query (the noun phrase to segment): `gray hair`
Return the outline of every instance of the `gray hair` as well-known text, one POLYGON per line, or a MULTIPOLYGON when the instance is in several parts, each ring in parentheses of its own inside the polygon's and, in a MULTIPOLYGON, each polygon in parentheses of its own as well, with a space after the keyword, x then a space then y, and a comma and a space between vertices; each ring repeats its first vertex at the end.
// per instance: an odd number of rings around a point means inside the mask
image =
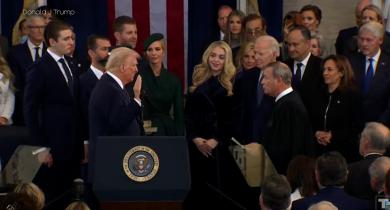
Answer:
POLYGON ((269 35, 263 35, 261 36, 256 39, 256 43, 259 42, 269 42, 270 46, 270 49, 271 51, 276 53, 277 57, 280 55, 280 47, 278 41, 273 37, 269 35))
POLYGON ((278 62, 274 62, 266 66, 266 68, 271 68, 273 73, 273 77, 276 78, 281 78, 284 84, 289 85, 291 85, 292 73, 289 67, 285 64, 281 62, 277 61, 278 62))
POLYGON ((369 168, 369 172, 371 180, 375 179, 375 190, 378 192, 383 190, 385 181, 386 174, 390 169, 390 158, 388 157, 383 156, 378 158, 373 162, 372 163, 369 168))
POLYGON ((325 48, 324 41, 324 37, 320 34, 316 32, 311 32, 311 39, 316 39, 318 41, 319 47, 324 53, 325 48))
POLYGON ((384 26, 381 24, 377 22, 369 22, 362 25, 359 30, 359 34, 364 31, 366 31, 372 33, 375 37, 379 38, 383 38, 383 37, 385 33, 384 26))
POLYGON ((338 208, 330 202, 328 201, 323 201, 319 202, 310 206, 308 209, 309 210, 326 210, 324 209, 329 210, 338 210, 338 208))
POLYGON ((369 142, 370 149, 377 151, 381 151, 386 150, 387 146, 389 145, 390 139, 390 130, 384 125, 380 123, 376 122, 367 122, 364 129, 362 132, 362 135, 366 136, 369 142))

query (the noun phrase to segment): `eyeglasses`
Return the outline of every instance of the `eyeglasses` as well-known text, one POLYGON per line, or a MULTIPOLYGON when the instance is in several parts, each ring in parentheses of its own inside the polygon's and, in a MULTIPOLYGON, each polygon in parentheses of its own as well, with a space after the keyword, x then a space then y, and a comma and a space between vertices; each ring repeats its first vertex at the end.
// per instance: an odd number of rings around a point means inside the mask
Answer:
POLYGON ((254 29, 250 30, 252 29, 247 29, 246 32, 247 35, 260 35, 264 33, 264 31, 262 29, 258 28, 254 29))

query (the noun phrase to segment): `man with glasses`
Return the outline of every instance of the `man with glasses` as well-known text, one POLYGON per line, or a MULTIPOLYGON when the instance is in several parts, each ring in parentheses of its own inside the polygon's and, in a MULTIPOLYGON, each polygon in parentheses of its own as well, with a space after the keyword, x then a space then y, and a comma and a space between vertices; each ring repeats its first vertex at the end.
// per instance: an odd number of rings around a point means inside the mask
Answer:
POLYGON ((251 41, 254 42, 259 36, 267 34, 266 31, 266 23, 264 18, 257 14, 250 14, 246 16, 244 21, 245 25, 245 36, 247 41, 251 41))
POLYGON ((24 125, 23 110, 23 98, 25 85, 25 81, 27 70, 30 65, 41 57, 46 51, 46 45, 43 40, 44 40, 44 36, 45 22, 43 17, 35 15, 27 16, 26 23, 28 30, 28 38, 25 43, 14 46, 10 51, 8 55, 8 60, 10 67, 12 71, 15 76, 15 80, 14 84, 17 91, 16 91, 15 95, 16 99, 15 104, 15 109, 14 113, 13 118, 14 125, 24 125))

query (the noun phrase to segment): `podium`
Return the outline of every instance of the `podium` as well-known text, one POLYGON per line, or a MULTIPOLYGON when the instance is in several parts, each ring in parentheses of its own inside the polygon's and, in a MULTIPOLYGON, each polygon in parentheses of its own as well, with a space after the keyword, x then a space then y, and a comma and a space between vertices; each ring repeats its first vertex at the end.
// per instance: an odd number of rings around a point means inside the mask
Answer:
POLYGON ((94 145, 95 154, 92 163, 92 176, 93 190, 100 202, 102 210, 114 209, 118 210, 125 209, 135 209, 139 210, 146 209, 150 210, 157 209, 182 209, 182 203, 188 193, 191 184, 189 160, 187 143, 185 137, 177 137, 143 136, 141 137, 99 137, 94 145))

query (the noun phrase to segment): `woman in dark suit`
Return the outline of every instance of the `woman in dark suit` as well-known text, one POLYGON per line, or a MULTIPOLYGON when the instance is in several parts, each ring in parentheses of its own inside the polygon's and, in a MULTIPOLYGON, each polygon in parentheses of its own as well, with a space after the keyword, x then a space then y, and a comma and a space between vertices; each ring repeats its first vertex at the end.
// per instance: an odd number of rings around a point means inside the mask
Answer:
POLYGON ((232 82, 236 71, 232 61, 232 54, 231 49, 228 44, 222 41, 215 41, 206 50, 202 58, 202 63, 196 66, 192 77, 193 81, 189 89, 190 93, 187 101, 185 115, 186 121, 187 135, 189 142, 192 171, 193 193, 195 200, 207 200, 213 204, 230 202, 216 199, 217 191, 221 192, 225 195, 242 205, 246 204, 244 192, 248 187, 240 171, 228 149, 232 128, 232 106, 233 86, 232 82))
POLYGON ((362 98, 355 84, 353 72, 351 66, 346 57, 338 55, 331 55, 323 60, 323 76, 325 84, 326 84, 315 103, 313 117, 313 125, 315 132, 315 138, 317 142, 319 155, 326 151, 337 150, 350 162, 356 160, 358 157, 358 136, 363 127, 363 121, 361 116, 362 104, 362 98))

